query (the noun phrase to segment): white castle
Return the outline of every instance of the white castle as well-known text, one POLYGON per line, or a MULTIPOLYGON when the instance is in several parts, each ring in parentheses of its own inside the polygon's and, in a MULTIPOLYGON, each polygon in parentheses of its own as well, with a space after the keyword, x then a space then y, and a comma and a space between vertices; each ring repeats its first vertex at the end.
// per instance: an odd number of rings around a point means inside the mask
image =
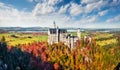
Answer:
POLYGON ((72 34, 68 34, 66 29, 61 29, 56 26, 55 22, 52 24, 54 24, 54 28, 49 28, 48 31, 48 43, 51 44, 55 43, 62 42, 66 45, 72 49, 74 48, 76 42, 81 39, 81 34, 80 29, 78 29, 77 34, 77 36, 73 36, 72 34))

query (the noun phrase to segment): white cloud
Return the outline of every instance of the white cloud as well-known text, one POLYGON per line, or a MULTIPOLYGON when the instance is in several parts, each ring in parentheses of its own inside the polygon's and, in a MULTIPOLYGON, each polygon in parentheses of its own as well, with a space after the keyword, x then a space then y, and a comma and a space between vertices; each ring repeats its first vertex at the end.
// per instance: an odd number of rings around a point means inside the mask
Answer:
MULTIPOLYGON (((46 27, 53 27, 51 26, 54 20, 55 20, 58 25, 59 26, 67 27, 66 26, 66 23, 68 23, 72 20, 70 20, 71 18, 70 17, 65 15, 64 13, 64 15, 56 13, 52 13, 48 15, 45 15, 33 16, 33 12, 19 11, 16 9, 12 7, 10 7, 6 5, 3 4, 1 7, 0 5, 0 26, 8 26, 6 27, 17 26, 28 27, 32 27, 36 26, 39 27, 37 26, 46 27), (64 24, 65 26, 63 26, 64 24)), ((1 2, 0 4, 1 5, 1 2)))
POLYGON ((29 2, 33 2, 34 1, 40 3, 47 3, 49 5, 54 5, 64 0, 28 0, 29 2))
POLYGON ((94 0, 83 0, 80 2, 85 3, 86 3, 86 6, 83 6, 80 4, 73 3, 71 2, 70 10, 69 11, 71 15, 76 16, 80 14, 87 14, 95 10, 100 11, 102 7, 106 6, 107 4, 108 6, 108 1, 104 1, 102 0, 98 1, 94 0))
POLYGON ((30 15, 33 15, 29 12, 21 11, 19 11, 16 9, 10 6, 8 6, 4 4, 0 6, 0 26, 32 26, 29 24, 34 22, 33 20, 34 18, 30 15))
POLYGON ((81 3, 88 3, 86 4, 96 2, 98 0, 81 0, 81 3))
POLYGON ((90 16, 86 17, 84 17, 78 22, 84 23, 88 23, 86 24, 93 23, 94 23, 98 21, 98 16, 90 16))
POLYGON ((46 0, 44 1, 48 2, 49 5, 54 5, 62 1, 63 0, 46 0))
POLYGON ((63 14, 61 13, 66 13, 66 12, 68 9, 70 5, 71 4, 67 4, 67 5, 61 7, 59 11, 57 12, 59 13, 63 14))
POLYGON ((1 3, 0 1, 0 6, 3 6, 4 4, 5 3, 1 3))
POLYGON ((32 15, 43 15, 52 13, 56 11, 57 7, 53 6, 55 5, 62 1, 63 0, 35 0, 35 1, 40 3, 36 4, 35 9, 33 11, 34 14, 32 15), (41 1, 43 2, 40 2, 41 1))
POLYGON ((114 0, 110 3, 110 7, 111 5, 112 7, 115 6, 120 6, 120 0, 114 0))
POLYGON ((120 22, 120 15, 118 15, 113 18, 109 18, 111 19, 106 20, 106 22, 111 23, 116 22, 120 22))
MULTIPOLYGON (((91 24, 97 22, 98 18, 97 16, 90 16, 86 17, 86 16, 81 18, 80 20, 77 20, 73 17, 67 16, 64 14, 60 14, 55 12, 48 15, 45 15, 33 16, 33 12, 18 11, 18 10, 12 7, 9 7, 5 5, 3 6, 1 6, 0 9, 1 14, 0 15, 0 26, 19 26, 28 27, 32 27, 36 26, 39 27, 37 26, 48 27, 52 27, 52 24, 55 19, 57 25, 61 27, 83 27, 81 26, 88 27, 93 27, 88 24, 91 24), (4 9, 1 9, 2 8, 4 9)), ((77 4, 76 6, 78 6, 77 4)))
POLYGON ((76 16, 82 13, 83 13, 83 9, 82 6, 75 3, 71 3, 71 5, 70 10, 69 10, 71 15, 74 16, 76 16))
POLYGON ((41 3, 43 4, 39 3, 35 6, 35 9, 33 11, 34 14, 32 15, 38 15, 43 14, 43 15, 51 13, 55 11, 55 8, 54 7, 49 5, 46 3, 41 3))
POLYGON ((85 12, 88 13, 92 12, 94 10, 101 10, 101 8, 105 6, 106 4, 107 6, 108 1, 106 1, 100 0, 100 1, 88 4, 87 5, 85 8, 85 12))
POLYGON ((101 16, 104 16, 109 10, 105 10, 103 11, 97 13, 101 16))
POLYGON ((29 2, 33 2, 33 0, 28 0, 29 2))

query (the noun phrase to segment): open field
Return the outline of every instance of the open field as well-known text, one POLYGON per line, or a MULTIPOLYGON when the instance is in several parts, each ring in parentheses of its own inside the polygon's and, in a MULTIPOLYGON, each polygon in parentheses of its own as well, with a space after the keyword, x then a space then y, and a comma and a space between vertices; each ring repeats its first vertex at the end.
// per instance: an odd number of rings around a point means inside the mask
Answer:
MULTIPOLYGON (((88 35, 92 34, 91 35, 95 40, 97 45, 102 46, 110 45, 113 44, 117 44, 117 39, 116 35, 115 37, 116 33, 110 33, 102 32, 104 33, 96 32, 91 32, 93 33, 86 32, 82 32, 81 34, 81 38, 85 37, 84 36, 88 35)), ((74 35, 77 36, 77 33, 75 32, 70 32, 74 35)))
MULTIPOLYGON (((2 33, 1 35, 0 33, 0 37, 1 39, 3 35, 4 36, 8 44, 9 45, 16 46, 14 45, 22 44, 26 44, 36 42, 43 41, 47 41, 47 35, 43 34, 28 33, 22 33, 24 34, 20 33, 2 33)), ((97 44, 101 46, 103 46, 111 44, 116 44, 117 43, 116 38, 114 35, 114 33, 92 33, 95 35, 93 36, 96 41, 97 44)), ((87 32, 82 32, 81 35, 82 38, 87 35, 89 35, 89 33, 87 32)), ((75 36, 77 36, 77 33, 75 32, 70 32, 75 36)))
POLYGON ((0 38, 1 40, 2 36, 4 36, 8 45, 10 45, 14 46, 20 44, 26 44, 36 42, 43 41, 47 41, 47 35, 43 34, 39 34, 38 32, 38 34, 32 33, 2 33, 4 34, 0 34, 0 38))
POLYGON ((97 34, 94 36, 94 40, 95 39, 97 44, 100 46, 104 46, 113 44, 117 44, 117 38, 114 33, 99 33, 101 34, 97 34))

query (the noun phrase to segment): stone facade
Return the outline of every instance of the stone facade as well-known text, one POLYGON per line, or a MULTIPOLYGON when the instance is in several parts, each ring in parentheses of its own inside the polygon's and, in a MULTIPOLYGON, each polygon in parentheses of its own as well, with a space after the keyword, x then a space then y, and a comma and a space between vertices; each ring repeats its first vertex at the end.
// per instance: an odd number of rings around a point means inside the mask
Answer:
POLYGON ((49 28, 48 31, 48 43, 51 44, 55 43, 62 42, 66 45, 72 49, 74 48, 75 44, 76 41, 81 39, 81 34, 80 29, 78 29, 77 34, 77 36, 73 36, 72 34, 68 34, 66 29, 61 29, 57 27, 56 26, 55 22, 52 24, 54 24, 54 28, 49 28))

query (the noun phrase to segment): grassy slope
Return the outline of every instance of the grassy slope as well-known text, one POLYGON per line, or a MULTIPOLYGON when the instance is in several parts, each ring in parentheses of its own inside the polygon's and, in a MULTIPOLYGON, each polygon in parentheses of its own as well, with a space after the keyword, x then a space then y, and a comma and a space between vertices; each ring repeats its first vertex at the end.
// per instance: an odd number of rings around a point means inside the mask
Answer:
POLYGON ((13 45, 14 46, 20 44, 25 44, 33 42, 43 41, 47 41, 47 35, 40 35, 26 34, 15 34, 14 35, 19 37, 17 38, 12 37, 10 36, 14 34, 10 33, 8 34, 9 33, 5 34, 0 34, 0 38, 3 36, 5 36, 6 42, 7 40, 8 45, 13 45), (33 38, 28 38, 28 36, 32 37, 33 38))
MULTIPOLYGON (((47 35, 35 35, 35 36, 32 34, 23 34, 22 35, 20 34, 15 33, 17 34, 14 33, 14 36, 15 35, 19 37, 20 38, 15 38, 10 36, 13 35, 13 33, 8 33, 6 34, 0 34, 0 38, 3 36, 5 36, 6 40, 9 46, 10 45, 14 45, 21 44, 25 44, 33 42, 42 41, 47 41, 47 35), (28 36, 31 36, 33 38, 28 38, 28 36)), ((114 35, 113 34, 105 33, 99 33, 101 34, 96 34, 94 37, 98 45, 103 46, 113 43, 116 43, 116 38, 112 36, 114 35)), ((88 33, 84 32, 82 32, 81 35, 81 37, 85 37, 83 36, 88 35, 88 33)), ((77 33, 75 32, 70 32, 75 36, 77 36, 77 33)))

